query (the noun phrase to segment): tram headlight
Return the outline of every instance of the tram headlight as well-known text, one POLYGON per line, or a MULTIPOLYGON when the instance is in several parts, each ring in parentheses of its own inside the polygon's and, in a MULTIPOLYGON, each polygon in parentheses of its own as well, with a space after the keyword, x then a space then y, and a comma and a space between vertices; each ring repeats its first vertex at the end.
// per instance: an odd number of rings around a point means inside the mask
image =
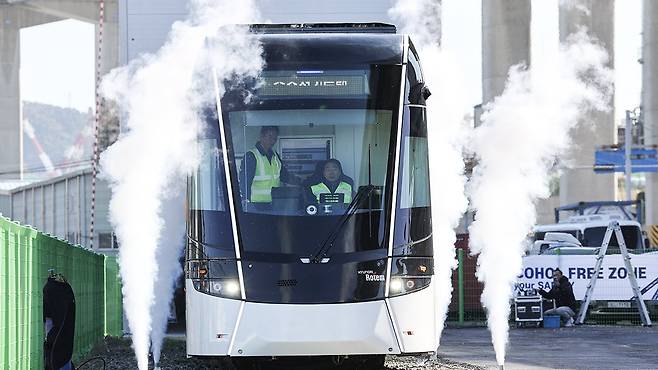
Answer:
POLYGON ((241 290, 238 277, 237 262, 235 259, 198 259, 194 260, 188 260, 186 271, 187 277, 192 280, 194 288, 199 292, 219 297, 239 299, 241 295, 241 290))
POLYGON ((219 279, 215 280, 210 280, 207 282, 208 288, 208 293, 212 295, 218 296, 229 297, 235 297, 239 296, 240 290, 239 284, 236 280, 232 279, 219 279))
POLYGON ((389 287, 389 296, 398 296, 420 290, 428 286, 434 273, 433 262, 433 257, 404 257, 394 257, 392 261, 391 281, 389 287))
POLYGON ((391 280, 390 286, 390 290, 391 294, 401 293, 403 289, 404 285, 403 280, 399 278, 395 278, 391 280))
POLYGON ((234 280, 230 280, 225 283, 225 289, 226 293, 233 296, 234 295, 238 295, 240 291, 240 287, 238 282, 234 280))

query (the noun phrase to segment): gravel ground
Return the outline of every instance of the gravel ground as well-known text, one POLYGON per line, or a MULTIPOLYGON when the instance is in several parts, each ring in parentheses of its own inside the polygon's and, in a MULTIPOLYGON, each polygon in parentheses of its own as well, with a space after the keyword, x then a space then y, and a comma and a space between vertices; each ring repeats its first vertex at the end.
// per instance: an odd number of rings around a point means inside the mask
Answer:
MULTIPOLYGON (((185 341, 177 339, 165 339, 162 356, 160 363, 162 369, 203 369, 236 370, 233 365, 220 361, 206 361, 186 358, 185 341)), ((108 337, 93 350, 88 359, 99 356, 105 360, 106 370, 129 369, 136 369, 136 364, 133 352, 130 346, 130 338, 112 338, 108 337)), ((388 356, 384 369, 389 370, 463 370, 480 370, 485 368, 464 363, 460 363, 441 358, 434 358, 429 360, 419 357, 402 357, 388 356)), ((289 364, 283 365, 274 363, 262 369, 271 370, 307 369, 309 364, 294 366, 289 364)), ((94 360, 81 368, 85 370, 103 370, 101 360, 94 360)), ((349 366, 332 367, 313 365, 314 369, 337 369, 346 370, 353 368, 349 366)))
POLYGON ((423 369, 434 370, 483 370, 485 368, 474 365, 452 361, 441 357, 433 358, 428 361, 424 359, 412 357, 403 357, 387 356, 385 369, 396 370, 419 370, 423 369))

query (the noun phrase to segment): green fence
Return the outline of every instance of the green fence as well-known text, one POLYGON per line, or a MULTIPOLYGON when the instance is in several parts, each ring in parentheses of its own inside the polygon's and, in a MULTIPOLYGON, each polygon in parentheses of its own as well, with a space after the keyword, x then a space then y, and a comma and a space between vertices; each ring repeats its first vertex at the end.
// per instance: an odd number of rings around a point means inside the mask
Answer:
POLYGON ((118 276, 118 266, 115 258, 104 256, 38 231, 30 227, 22 226, 0 216, 0 369, 43 369, 42 349, 44 337, 42 290, 50 268, 65 276, 71 285, 76 297, 76 320, 74 348, 74 359, 81 357, 106 335, 120 335, 122 328, 121 288, 118 276))
POLYGON ((122 295, 121 286, 119 282, 119 266, 115 257, 105 257, 105 267, 104 271, 105 277, 105 316, 104 320, 105 324, 105 335, 116 336, 121 336, 123 332, 123 318, 122 295))

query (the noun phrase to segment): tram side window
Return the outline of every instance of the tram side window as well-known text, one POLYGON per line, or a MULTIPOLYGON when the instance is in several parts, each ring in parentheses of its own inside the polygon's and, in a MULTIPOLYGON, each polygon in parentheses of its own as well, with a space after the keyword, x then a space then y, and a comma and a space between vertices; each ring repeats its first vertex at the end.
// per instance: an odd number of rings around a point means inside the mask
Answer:
POLYGON ((431 256, 433 252, 432 247, 432 238, 428 149, 427 129, 424 108, 406 106, 403 115, 403 123, 398 184, 398 205, 395 217, 394 248, 394 255, 419 256, 431 256))
POLYGON ((409 132, 404 135, 402 141, 400 185, 401 189, 400 194, 399 207, 404 209, 430 206, 430 194, 427 129, 425 115, 425 109, 413 107, 409 109, 409 132))
POLYGON ((417 82, 423 83, 424 81, 422 70, 417 52, 412 42, 410 46, 409 62, 412 66, 409 68, 413 70, 413 77, 410 72, 408 75, 408 80, 414 80, 417 82))
POLYGON ((407 72, 405 88, 406 104, 417 104, 424 105, 425 103, 424 87, 425 87, 423 75, 418 56, 413 45, 410 46, 409 61, 407 65, 407 72))
POLYGON ((217 139, 201 139, 197 142, 200 155, 200 162, 197 170, 191 178, 190 207, 195 210, 216 211, 226 211, 226 203, 224 198, 225 190, 225 184, 222 178, 219 174, 223 173, 223 159, 221 151, 218 147, 217 139))

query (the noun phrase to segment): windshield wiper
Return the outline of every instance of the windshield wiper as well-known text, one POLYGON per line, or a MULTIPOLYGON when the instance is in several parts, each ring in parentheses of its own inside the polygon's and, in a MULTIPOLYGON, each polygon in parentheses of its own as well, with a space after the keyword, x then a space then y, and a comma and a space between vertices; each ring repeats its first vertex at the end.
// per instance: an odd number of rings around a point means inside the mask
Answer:
MULTIPOLYGON (((315 252, 310 260, 313 263, 320 263, 327 253, 334 245, 334 243, 340 232, 347 222, 356 212, 361 201, 370 195, 375 188, 373 185, 368 185, 360 188, 352 201, 349 205, 344 215, 342 216, 337 225, 322 243, 316 253, 315 252)), ((370 201, 369 206, 370 208, 370 201)))

